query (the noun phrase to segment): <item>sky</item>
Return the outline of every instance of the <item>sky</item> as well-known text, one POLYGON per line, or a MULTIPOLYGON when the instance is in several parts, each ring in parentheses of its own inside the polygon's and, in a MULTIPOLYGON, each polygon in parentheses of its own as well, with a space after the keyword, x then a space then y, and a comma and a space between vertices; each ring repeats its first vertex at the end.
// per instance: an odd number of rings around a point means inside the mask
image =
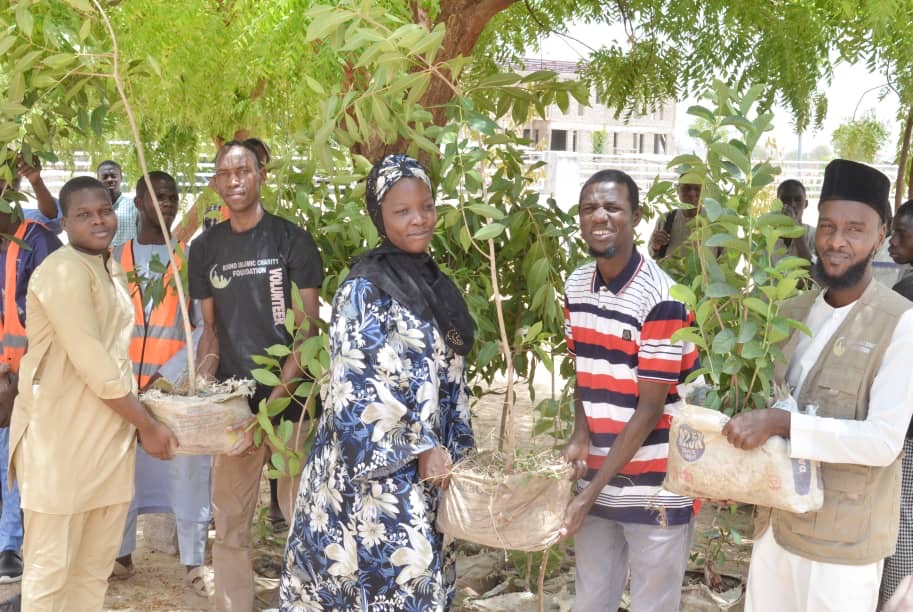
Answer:
MULTIPOLYGON (((815 131, 809 130, 802 134, 802 149, 805 153, 820 145, 830 146, 831 136, 836 128, 855 113, 857 118, 870 110, 874 111, 877 118, 888 126, 890 134, 879 156, 879 161, 892 162, 900 128, 897 118, 898 98, 892 91, 883 100, 879 100, 879 91, 866 91, 885 84, 884 75, 870 74, 864 64, 852 65, 843 63, 835 66, 833 79, 824 89, 828 102, 827 114, 820 129, 815 131)), ((587 47, 566 37, 551 35, 541 41, 540 50, 529 54, 543 59, 577 61, 587 56, 587 47)), ((783 107, 775 107, 774 129, 772 133, 778 147, 784 154, 798 149, 799 138, 791 124, 791 114, 783 107)), ((578 25, 569 27, 570 35, 591 46, 596 47, 606 40, 617 40, 624 33, 620 28, 597 25, 578 25)), ((679 149, 688 150, 687 143, 691 140, 687 133, 693 119, 685 113, 689 106, 697 102, 698 98, 690 98, 677 103, 676 128, 675 138, 679 149)))

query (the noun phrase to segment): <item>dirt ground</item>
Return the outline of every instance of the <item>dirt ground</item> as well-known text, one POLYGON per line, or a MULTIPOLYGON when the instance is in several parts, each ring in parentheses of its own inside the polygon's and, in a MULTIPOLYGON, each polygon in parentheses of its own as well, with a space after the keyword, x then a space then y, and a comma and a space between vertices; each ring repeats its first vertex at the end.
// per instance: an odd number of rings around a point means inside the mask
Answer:
MULTIPOLYGON (((527 556, 501 551, 487 551, 472 545, 460 546, 458 593, 454 609, 467 611, 490 610, 518 611, 539 609, 535 594, 540 557, 535 557, 532 564, 527 556), (526 577, 527 569, 532 569, 532 576, 526 577)), ((137 574, 125 581, 111 581, 105 603, 106 610, 165 611, 207 611, 212 609, 210 601, 194 595, 184 583, 185 571, 176 557, 151 550, 142 537, 144 517, 140 517, 136 551, 133 556, 137 574)), ((254 564, 257 575, 257 610, 264 610, 278 606, 278 574, 285 534, 275 534, 267 527, 265 508, 269 498, 266 478, 261 482, 261 502, 255 527, 256 550, 254 564)), ((573 602, 573 551, 566 545, 553 553, 556 560, 546 579, 546 610, 569 610, 573 602)), ((479 446, 487 449, 496 445, 503 396, 487 395, 474 407, 473 418, 479 446)), ((529 447, 534 421, 534 412, 528 394, 521 390, 518 394, 515 422, 518 447, 529 447)), ((723 548, 725 560, 720 566, 723 572, 744 578, 747 574, 750 540, 744 537, 739 545, 730 544, 723 548)), ((705 506, 698 518, 692 557, 694 568, 700 576, 700 561, 707 547, 708 537, 715 529, 713 509, 705 506)), ((750 508, 744 507, 727 519, 744 535, 750 534, 750 508)), ((741 607, 716 607, 687 603, 683 600, 682 611, 728 610, 735 612, 741 607)), ((0 603, 18 592, 18 585, 0 585, 0 603)), ((551 385, 547 384, 537 391, 537 402, 551 394, 551 385)), ((206 557, 208 563, 214 532, 210 531, 206 557)), ((697 591, 703 587, 695 585, 684 589, 697 591)))

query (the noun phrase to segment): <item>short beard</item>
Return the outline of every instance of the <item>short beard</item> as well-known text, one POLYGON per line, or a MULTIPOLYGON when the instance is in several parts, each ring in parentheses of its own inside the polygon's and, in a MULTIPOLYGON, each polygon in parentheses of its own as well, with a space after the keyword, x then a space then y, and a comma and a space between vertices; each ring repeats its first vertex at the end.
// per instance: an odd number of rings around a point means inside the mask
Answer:
POLYGON ((863 278, 871 262, 873 256, 869 256, 865 260, 855 263, 842 274, 838 276, 829 275, 824 269, 821 258, 816 261, 813 267, 813 277, 826 288, 839 290, 846 289, 856 286, 863 278))
POLYGON ((613 246, 609 247, 602 251, 598 251, 593 248, 588 246, 588 250, 590 255, 598 259, 610 259, 615 256, 617 249, 613 246))

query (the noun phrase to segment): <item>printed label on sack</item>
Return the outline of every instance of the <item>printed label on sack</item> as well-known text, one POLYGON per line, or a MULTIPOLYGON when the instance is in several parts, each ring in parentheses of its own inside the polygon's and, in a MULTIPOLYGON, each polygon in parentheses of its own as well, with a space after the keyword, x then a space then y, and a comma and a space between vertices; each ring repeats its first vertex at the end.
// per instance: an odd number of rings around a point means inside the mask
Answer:
POLYGON ((688 462, 694 462, 701 458, 704 453, 705 449, 704 437, 703 432, 698 431, 685 424, 681 424, 679 428, 676 444, 678 450, 683 459, 688 462))
POLYGON ((809 460, 803 459, 792 459, 791 462, 793 471, 795 492, 800 495, 806 495, 810 492, 812 467, 809 460))

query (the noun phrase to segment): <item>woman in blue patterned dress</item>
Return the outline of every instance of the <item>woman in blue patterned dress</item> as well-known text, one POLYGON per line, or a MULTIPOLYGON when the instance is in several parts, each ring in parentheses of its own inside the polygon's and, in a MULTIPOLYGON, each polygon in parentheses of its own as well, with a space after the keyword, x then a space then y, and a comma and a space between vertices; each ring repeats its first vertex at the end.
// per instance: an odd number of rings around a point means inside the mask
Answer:
POLYGON ((450 552, 434 525, 440 490, 447 487, 450 466, 474 446, 463 361, 473 342, 473 325, 461 293, 427 254, 437 217, 430 180, 420 163, 404 155, 390 155, 375 166, 369 174, 366 187, 367 209, 383 240, 381 245, 360 258, 336 293, 329 332, 331 371, 323 414, 308 461, 304 468, 280 584, 281 610, 369 610, 379 612, 445 610, 451 606, 456 573, 450 552))

